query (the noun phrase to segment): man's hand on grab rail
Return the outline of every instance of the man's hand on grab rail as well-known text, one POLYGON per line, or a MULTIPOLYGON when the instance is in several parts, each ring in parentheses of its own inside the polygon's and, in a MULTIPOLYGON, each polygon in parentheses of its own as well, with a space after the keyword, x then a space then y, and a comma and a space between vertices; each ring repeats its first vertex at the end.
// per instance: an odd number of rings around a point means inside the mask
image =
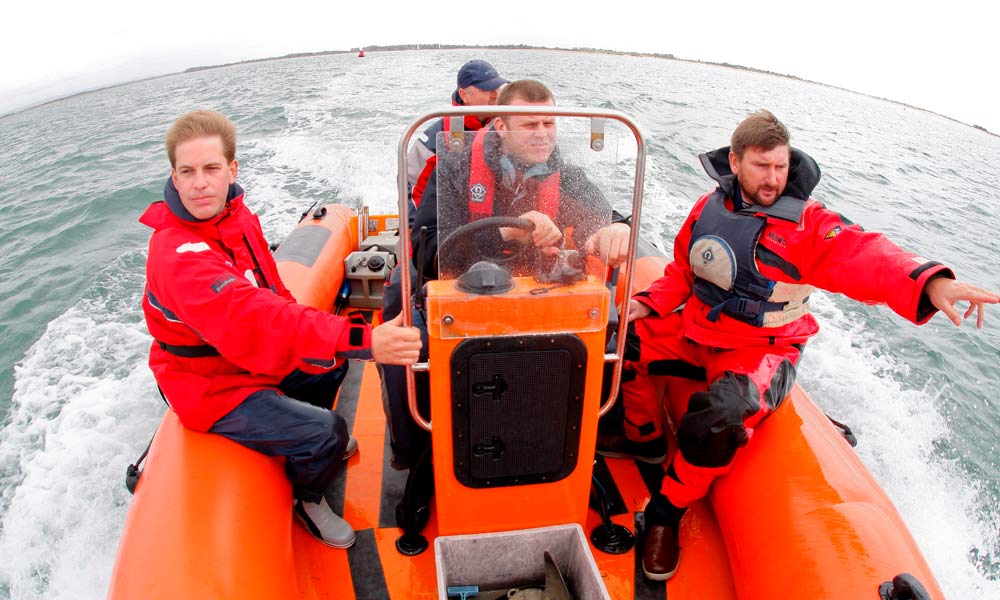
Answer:
POLYGON ((420 330, 413 326, 407 327, 402 326, 402 313, 394 318, 372 329, 371 338, 371 347, 374 360, 379 363, 385 364, 406 365, 415 363, 418 359, 421 346, 420 330))
POLYGON ((638 319, 644 318, 651 314, 652 310, 646 305, 632 298, 629 302, 629 309, 628 322, 632 322, 638 319))

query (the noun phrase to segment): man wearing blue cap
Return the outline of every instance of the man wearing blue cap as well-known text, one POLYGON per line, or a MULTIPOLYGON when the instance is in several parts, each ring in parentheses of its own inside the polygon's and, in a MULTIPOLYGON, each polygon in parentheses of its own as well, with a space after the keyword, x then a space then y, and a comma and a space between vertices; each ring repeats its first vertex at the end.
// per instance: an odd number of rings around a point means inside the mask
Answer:
MULTIPOLYGON (((495 105, 500 87, 507 83, 489 62, 482 60, 470 60, 463 65, 457 74, 457 87, 452 96, 452 106, 462 106, 495 105)), ((424 191, 428 178, 436 163, 436 140, 439 133, 447 131, 450 125, 445 118, 435 122, 424 131, 410 149, 407 158, 407 179, 410 192, 410 204, 409 215, 411 223, 424 191)), ((473 116, 465 116, 464 127, 466 131, 476 131, 489 124, 490 118, 482 120, 473 116)))
MULTIPOLYGON (((449 130, 450 124, 447 119, 439 119, 426 128, 409 150, 407 157, 407 177, 411 193, 409 207, 409 224, 412 224, 427 183, 437 164, 436 141, 439 133, 449 130)), ((465 63, 460 69, 457 76, 457 87, 452 96, 452 106, 496 105, 500 88, 509 81, 502 78, 491 64, 483 60, 472 60, 465 63)), ((417 426, 406 410, 397 410, 391 413, 387 411, 393 451, 392 466, 402 471, 411 468, 429 442, 425 432, 417 426)), ((380 364, 386 406, 390 404, 390 397, 405 398, 405 369, 386 369, 380 364)), ((384 289, 383 314, 395 316, 400 311, 402 299, 399 290, 401 275, 397 266, 384 289)), ((477 131, 487 126, 492 120, 488 117, 482 120, 473 116, 465 116, 464 127, 465 131, 477 131)), ((416 279, 416 271, 411 267, 411 279, 416 279)))

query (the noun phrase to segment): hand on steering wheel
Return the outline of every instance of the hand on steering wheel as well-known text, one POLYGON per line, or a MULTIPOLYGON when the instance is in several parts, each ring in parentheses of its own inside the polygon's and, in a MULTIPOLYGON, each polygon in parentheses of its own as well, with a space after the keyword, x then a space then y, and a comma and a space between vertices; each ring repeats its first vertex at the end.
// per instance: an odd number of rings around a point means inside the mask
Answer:
POLYGON ((530 211, 519 216, 533 225, 533 229, 527 230, 516 228, 500 227, 499 231, 504 240, 514 240, 533 245, 544 254, 557 254, 563 238, 562 233, 549 216, 537 211, 530 211))
POLYGON ((453 256, 457 254, 463 254, 467 256, 476 256, 482 254, 482 249, 476 245, 476 235, 483 230, 495 229, 499 231, 508 230, 519 231, 521 235, 514 235, 509 239, 516 240, 524 239, 524 243, 518 244, 517 248, 512 254, 505 256, 489 256, 490 261, 500 264, 510 263, 518 259, 531 249, 531 233, 535 227, 534 223, 528 219, 515 217, 489 217, 470 222, 454 230, 446 239, 442 241, 439 256, 453 256))

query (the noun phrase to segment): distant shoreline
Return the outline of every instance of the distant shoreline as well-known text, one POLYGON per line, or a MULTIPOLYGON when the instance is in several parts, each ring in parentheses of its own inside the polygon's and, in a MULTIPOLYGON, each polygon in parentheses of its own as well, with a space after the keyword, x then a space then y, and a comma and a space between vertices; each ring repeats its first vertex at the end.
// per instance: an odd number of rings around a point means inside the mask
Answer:
MULTIPOLYGON (((365 52, 384 52, 434 50, 459 50, 463 49, 486 50, 534 50, 591 53, 652 58, 723 67, 738 70, 775 76, 832 88, 884 101, 937 116, 965 126, 973 128, 996 137, 1000 135, 976 124, 970 124, 936 112, 891 99, 872 95, 829 84, 757 68, 721 62, 715 62, 681 58, 669 53, 657 53, 601 49, 582 47, 566 48, 523 45, 483 45, 429 44, 402 44, 385 46, 372 45, 364 47, 365 52)), ((347 50, 334 50, 300 53, 292 53, 280 56, 259 58, 221 64, 193 67, 180 71, 128 81, 81 91, 42 102, 0 115, 0 119, 61 101, 126 85, 182 74, 240 65, 283 60, 345 54, 357 54, 362 48, 354 48, 347 50)))

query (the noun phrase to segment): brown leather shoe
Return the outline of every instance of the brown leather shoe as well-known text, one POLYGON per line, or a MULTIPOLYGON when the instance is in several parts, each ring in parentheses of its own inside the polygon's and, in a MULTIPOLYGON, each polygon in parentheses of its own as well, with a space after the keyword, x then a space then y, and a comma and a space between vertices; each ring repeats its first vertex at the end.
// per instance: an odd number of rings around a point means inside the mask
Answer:
POLYGON ((669 579, 677 572, 680 548, 677 534, 672 527, 661 525, 654 525, 649 528, 645 535, 642 564, 643 572, 648 579, 656 581, 664 581, 669 579))

